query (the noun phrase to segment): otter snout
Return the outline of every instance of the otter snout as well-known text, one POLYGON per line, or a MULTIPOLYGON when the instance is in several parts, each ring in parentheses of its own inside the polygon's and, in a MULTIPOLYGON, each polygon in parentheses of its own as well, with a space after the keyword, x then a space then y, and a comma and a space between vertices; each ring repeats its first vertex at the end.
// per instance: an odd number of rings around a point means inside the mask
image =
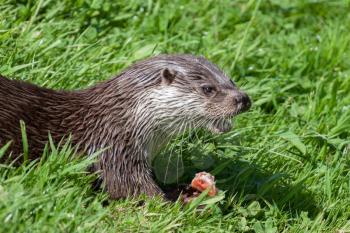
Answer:
POLYGON ((246 93, 239 91, 233 98, 233 104, 236 108, 238 112, 244 112, 250 109, 251 105, 251 101, 249 97, 246 93))

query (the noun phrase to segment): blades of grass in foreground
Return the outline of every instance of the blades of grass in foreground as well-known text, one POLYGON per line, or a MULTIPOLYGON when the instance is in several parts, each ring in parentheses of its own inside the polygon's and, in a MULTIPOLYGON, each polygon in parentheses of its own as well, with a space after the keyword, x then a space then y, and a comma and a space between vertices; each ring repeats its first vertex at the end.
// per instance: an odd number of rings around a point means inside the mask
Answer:
POLYGON ((24 159, 23 164, 28 163, 28 156, 29 150, 28 139, 27 139, 25 123, 21 120, 20 122, 21 134, 22 138, 23 154, 23 161, 24 159))

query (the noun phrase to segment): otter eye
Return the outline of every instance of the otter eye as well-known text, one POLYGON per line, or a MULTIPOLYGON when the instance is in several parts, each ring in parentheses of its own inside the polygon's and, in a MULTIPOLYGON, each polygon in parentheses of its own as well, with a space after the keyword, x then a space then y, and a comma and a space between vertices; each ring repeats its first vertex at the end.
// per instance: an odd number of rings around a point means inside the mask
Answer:
POLYGON ((214 88, 210 86, 202 86, 202 91, 203 89, 204 94, 208 95, 212 95, 210 94, 214 93, 214 88))

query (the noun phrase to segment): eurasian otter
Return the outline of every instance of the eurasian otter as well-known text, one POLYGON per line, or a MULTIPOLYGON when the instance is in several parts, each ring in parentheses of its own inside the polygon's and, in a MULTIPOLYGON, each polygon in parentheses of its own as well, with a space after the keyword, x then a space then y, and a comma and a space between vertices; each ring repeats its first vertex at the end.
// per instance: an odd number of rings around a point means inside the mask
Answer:
MULTIPOLYGON (((101 178, 107 191, 112 199, 130 196, 136 196, 144 192, 147 196, 162 195, 162 192, 153 179, 148 160, 156 150, 173 136, 182 132, 189 128, 205 127, 215 133, 228 131, 231 127, 231 117, 249 109, 251 104, 249 97, 243 92, 239 91, 235 84, 216 66, 204 58, 190 55, 159 55, 133 64, 114 78, 83 90, 73 91, 58 91, 42 88, 25 82, 15 81, 0 77, 0 147, 12 140, 9 150, 12 154, 11 159, 18 159, 23 155, 21 137, 20 120, 25 122, 29 146, 29 160, 40 156, 48 139, 48 133, 57 142, 67 135, 72 133, 72 142, 80 151, 90 155, 97 151, 103 150, 92 170, 101 172, 101 178)), ((9 154, 1 159, 9 158, 9 154)))

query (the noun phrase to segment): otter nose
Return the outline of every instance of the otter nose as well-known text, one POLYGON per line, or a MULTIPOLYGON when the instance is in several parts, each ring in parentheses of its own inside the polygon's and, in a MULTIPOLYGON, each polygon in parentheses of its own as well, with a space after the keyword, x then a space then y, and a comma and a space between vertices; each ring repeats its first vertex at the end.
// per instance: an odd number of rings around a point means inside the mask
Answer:
POLYGON ((246 93, 242 92, 238 92, 240 93, 236 95, 232 98, 234 98, 233 102, 236 106, 240 112, 246 111, 250 109, 251 105, 251 101, 249 97, 246 93))

